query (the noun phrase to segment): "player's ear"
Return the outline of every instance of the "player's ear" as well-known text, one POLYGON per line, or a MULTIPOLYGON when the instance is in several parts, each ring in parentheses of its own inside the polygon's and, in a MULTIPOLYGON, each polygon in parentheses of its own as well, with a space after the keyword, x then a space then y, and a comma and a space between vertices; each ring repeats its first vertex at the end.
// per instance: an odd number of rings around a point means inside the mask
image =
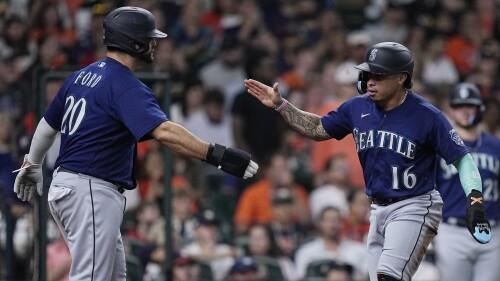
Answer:
POLYGON ((409 78, 407 73, 400 73, 399 75, 399 79, 398 83, 401 85, 405 84, 405 81, 409 78))

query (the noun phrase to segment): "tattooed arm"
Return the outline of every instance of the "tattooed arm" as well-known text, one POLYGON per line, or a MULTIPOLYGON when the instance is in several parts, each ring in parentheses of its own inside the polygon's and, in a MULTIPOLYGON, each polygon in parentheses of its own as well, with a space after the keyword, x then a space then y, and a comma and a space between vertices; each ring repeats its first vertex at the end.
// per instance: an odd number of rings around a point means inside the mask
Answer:
POLYGON ((317 141, 327 140, 332 138, 324 129, 320 120, 321 117, 315 114, 300 110, 282 98, 279 92, 277 83, 270 87, 258 81, 251 79, 244 80, 244 82, 248 92, 261 101, 265 106, 272 108, 276 108, 287 123, 298 132, 305 136, 317 141))

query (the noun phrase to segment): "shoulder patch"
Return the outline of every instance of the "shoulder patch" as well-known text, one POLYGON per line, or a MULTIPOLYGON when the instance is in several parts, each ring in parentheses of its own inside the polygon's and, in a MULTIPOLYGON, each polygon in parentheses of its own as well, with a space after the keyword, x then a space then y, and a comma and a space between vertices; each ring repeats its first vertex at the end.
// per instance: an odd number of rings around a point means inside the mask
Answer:
POLYGON ((449 131, 450 136, 453 141, 458 145, 461 146, 465 146, 463 141, 458 134, 455 129, 453 129, 449 131))

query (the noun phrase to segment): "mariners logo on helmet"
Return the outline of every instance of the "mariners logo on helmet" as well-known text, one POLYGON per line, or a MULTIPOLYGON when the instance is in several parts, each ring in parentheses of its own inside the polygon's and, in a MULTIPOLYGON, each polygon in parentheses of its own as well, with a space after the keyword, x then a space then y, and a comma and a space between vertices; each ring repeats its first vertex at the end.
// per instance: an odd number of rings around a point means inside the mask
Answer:
POLYGON ((465 88, 461 88, 459 91, 459 96, 463 99, 465 99, 469 97, 469 91, 465 88))
POLYGON ((374 61, 376 58, 376 56, 378 49, 374 49, 370 52, 369 61, 374 61))

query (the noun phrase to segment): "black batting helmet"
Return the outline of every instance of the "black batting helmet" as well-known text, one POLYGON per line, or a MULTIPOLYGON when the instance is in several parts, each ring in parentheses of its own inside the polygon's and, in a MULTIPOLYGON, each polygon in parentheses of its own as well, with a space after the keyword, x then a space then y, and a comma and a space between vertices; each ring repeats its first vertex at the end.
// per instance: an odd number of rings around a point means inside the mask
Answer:
POLYGON ((455 107, 461 105, 472 105, 477 106, 478 110, 476 115, 470 121, 470 125, 477 125, 482 119, 482 115, 485 110, 484 104, 481 98, 479 89, 473 84, 469 83, 460 83, 454 87, 450 94, 449 99, 449 103, 451 107, 455 107))
POLYGON ((137 56, 149 50, 150 38, 163 38, 168 35, 156 29, 154 17, 150 11, 137 7, 120 7, 110 12, 106 17, 103 24, 104 30, 103 41, 106 46, 117 48, 134 56, 137 56))
POLYGON ((384 74, 390 74, 405 73, 409 75, 404 85, 409 90, 412 86, 412 82, 411 82, 414 64, 413 57, 409 49, 401 44, 393 42, 383 42, 373 45, 368 51, 365 60, 365 62, 355 67, 360 70, 358 81, 358 92, 363 95, 367 89, 367 81, 365 72, 384 74))

